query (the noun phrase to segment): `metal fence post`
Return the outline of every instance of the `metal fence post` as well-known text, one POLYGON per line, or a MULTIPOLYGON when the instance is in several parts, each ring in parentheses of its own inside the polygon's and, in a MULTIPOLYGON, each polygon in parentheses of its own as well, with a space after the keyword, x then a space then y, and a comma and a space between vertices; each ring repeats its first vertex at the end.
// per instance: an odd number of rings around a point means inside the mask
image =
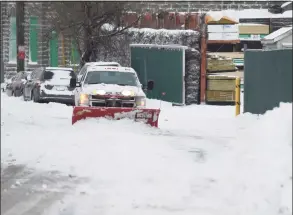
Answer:
POLYGON ((236 110, 235 112, 237 117, 240 113, 240 91, 241 93, 240 86, 240 79, 238 76, 235 81, 235 105, 236 110))

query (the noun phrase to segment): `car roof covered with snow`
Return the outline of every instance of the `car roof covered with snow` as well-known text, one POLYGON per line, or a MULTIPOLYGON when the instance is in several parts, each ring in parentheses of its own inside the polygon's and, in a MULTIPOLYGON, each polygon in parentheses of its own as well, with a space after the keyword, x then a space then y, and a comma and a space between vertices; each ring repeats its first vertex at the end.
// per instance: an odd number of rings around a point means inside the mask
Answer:
POLYGON ((130 67, 121 67, 105 66, 89 66, 87 69, 88 72, 99 71, 106 71, 121 72, 125 72, 136 73, 134 69, 130 67))
POLYGON ((89 66, 116 66, 121 67, 121 65, 119 63, 115 62, 105 62, 99 61, 101 62, 88 62, 84 65, 89 66))
POLYGON ((73 71, 73 69, 68 67, 45 67, 45 70, 66 70, 73 71))

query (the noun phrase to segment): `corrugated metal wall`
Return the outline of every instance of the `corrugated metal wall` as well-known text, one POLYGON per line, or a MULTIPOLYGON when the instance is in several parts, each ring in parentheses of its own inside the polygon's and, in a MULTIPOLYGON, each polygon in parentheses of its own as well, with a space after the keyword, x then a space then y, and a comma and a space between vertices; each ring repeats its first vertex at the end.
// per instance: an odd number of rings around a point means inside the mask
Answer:
POLYGON ((176 48, 172 49, 168 48, 160 48, 145 46, 147 47, 142 46, 140 47, 131 47, 131 65, 137 73, 142 84, 146 85, 148 80, 152 80, 156 83, 153 91, 147 92, 148 98, 159 99, 170 102, 181 104, 185 104, 185 100, 184 75, 185 71, 184 64, 185 59, 183 58, 185 50, 180 49, 176 48), (162 93, 166 93, 163 97, 162 93))
POLYGON ((292 49, 290 50, 273 50, 269 51, 259 50, 247 50, 245 53, 245 58, 244 65, 245 63, 244 80, 244 112, 249 112, 255 114, 262 114, 269 110, 271 110, 276 107, 278 107, 280 102, 292 102, 292 49))

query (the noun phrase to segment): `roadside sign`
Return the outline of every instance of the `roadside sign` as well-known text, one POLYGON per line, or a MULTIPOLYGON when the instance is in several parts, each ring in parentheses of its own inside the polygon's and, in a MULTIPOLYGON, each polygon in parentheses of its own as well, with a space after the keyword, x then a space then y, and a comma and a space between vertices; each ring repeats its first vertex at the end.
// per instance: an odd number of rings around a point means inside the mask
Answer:
POLYGON ((18 57, 20 60, 24 60, 25 58, 25 47, 23 46, 18 46, 18 57))

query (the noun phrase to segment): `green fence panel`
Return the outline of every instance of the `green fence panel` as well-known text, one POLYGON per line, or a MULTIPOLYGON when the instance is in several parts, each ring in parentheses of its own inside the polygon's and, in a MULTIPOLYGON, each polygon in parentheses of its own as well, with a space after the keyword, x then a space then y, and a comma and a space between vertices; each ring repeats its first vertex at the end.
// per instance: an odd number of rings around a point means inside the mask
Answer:
POLYGON ((280 102, 292 102, 292 49, 286 50, 274 50, 268 51, 258 50, 260 51, 252 50, 248 50, 245 52, 244 73, 244 112, 249 112, 255 114, 262 114, 269 110, 279 106, 280 102))
POLYGON ((52 34, 52 38, 51 38, 49 43, 50 47, 50 66, 54 67, 58 67, 58 38, 57 33, 53 31, 52 34))
POLYGON ((12 17, 14 16, 10 17, 10 29, 9 46, 9 61, 12 62, 16 62, 17 60, 17 40, 16 33, 17 35, 16 22, 16 17, 12 17))
POLYGON ((38 23, 38 18, 36 17, 30 17, 30 21, 29 38, 29 46, 30 58, 30 62, 35 62, 35 64, 38 60, 38 31, 37 27, 38 23))
POLYGON ((80 62, 80 57, 77 46, 76 41, 72 41, 71 44, 71 61, 70 59, 71 64, 79 64, 80 62))
POLYGON ((185 103, 184 75, 185 71, 184 64, 185 58, 185 54, 184 50, 180 49, 155 48, 153 47, 136 47, 131 47, 131 66, 135 69, 142 84, 146 85, 148 80, 153 80, 155 84, 154 90, 146 93, 148 98, 160 99, 166 101, 174 103, 183 104, 185 103), (161 96, 164 91, 165 95, 161 96))

